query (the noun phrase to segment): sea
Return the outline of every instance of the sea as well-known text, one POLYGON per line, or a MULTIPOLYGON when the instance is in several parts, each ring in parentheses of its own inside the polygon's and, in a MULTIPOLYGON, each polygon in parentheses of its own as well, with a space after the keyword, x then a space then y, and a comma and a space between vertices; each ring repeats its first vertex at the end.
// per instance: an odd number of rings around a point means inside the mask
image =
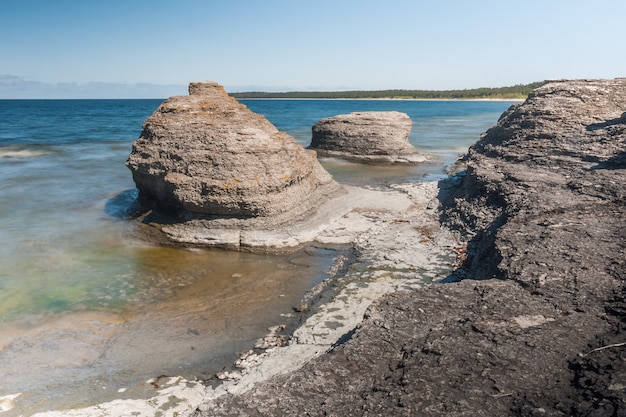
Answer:
MULTIPOLYGON (((37 411, 90 405, 116 398, 150 397, 151 392, 146 380, 163 375, 182 375, 190 379, 208 380, 235 360, 237 352, 248 349, 273 326, 285 322, 294 327, 299 319, 292 309, 308 290, 326 278, 338 251, 312 247, 287 255, 268 255, 212 250, 191 250, 157 247, 138 240, 130 231, 133 223, 127 217, 137 192, 125 162, 145 120, 163 100, 149 100, 0 100, 0 411, 6 416, 29 415, 37 411)), ((322 165, 342 184, 382 188, 395 183, 439 180, 446 176, 446 169, 478 139, 513 102, 508 101, 356 100, 254 100, 239 100, 307 147, 311 140, 311 127, 322 118, 359 111, 400 111, 408 114, 414 123, 409 140, 419 151, 432 156, 434 162, 411 167, 362 165, 330 158, 321 159, 322 165)))

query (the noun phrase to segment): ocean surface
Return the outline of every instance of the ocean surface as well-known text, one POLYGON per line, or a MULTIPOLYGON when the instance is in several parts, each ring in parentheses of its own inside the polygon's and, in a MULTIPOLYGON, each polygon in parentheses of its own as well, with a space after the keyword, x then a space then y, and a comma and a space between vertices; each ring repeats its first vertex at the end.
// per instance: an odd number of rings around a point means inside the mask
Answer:
MULTIPOLYGON (((143 122, 163 100, 0 100, 0 404, 5 396, 19 394, 7 416, 67 406, 87 405, 119 397, 150 396, 142 382, 153 376, 182 374, 190 378, 207 378, 235 359, 235 352, 251 347, 271 326, 288 320, 296 303, 307 290, 325 278, 336 252, 314 248, 287 256, 258 255, 220 251, 195 251, 153 247, 130 237, 125 214, 136 193, 130 172, 124 165, 133 141, 139 136, 143 122)), ((240 100, 252 110, 265 116, 278 128, 292 135, 302 146, 309 146, 312 126, 321 118, 357 111, 394 110, 407 113, 414 122, 410 140, 416 148, 435 157, 435 163, 412 167, 363 166, 334 159, 320 160, 339 182, 363 186, 384 187, 389 183, 435 180, 445 177, 445 169, 489 128, 513 102, 497 101, 341 100, 240 100)))

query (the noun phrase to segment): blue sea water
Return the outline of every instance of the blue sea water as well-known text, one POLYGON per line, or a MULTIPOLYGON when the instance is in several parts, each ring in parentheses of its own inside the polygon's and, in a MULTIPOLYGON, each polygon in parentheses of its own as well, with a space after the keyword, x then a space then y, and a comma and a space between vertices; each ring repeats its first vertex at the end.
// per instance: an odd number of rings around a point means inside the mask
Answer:
POLYGON ((438 164, 409 167, 396 167, 363 166, 323 158, 322 163, 339 181, 356 185, 384 184, 402 181, 410 182, 415 181, 436 180, 442 178, 445 166, 455 161, 459 155, 465 153, 468 147, 478 139, 481 133, 493 125, 499 117, 513 102, 507 101, 410 100, 242 100, 251 110, 264 115, 279 129, 288 132, 303 146, 309 146, 311 139, 311 128, 319 119, 341 114, 362 111, 398 111, 406 113, 412 119, 413 125, 409 140, 418 150, 436 156, 439 160, 438 164))
MULTIPOLYGON (((205 364, 227 362, 235 351, 245 348, 310 288, 323 277, 333 254, 321 250, 289 256, 270 256, 211 251, 197 252, 154 247, 134 241, 125 234, 129 224, 122 218, 135 190, 130 172, 124 165, 133 141, 139 136, 143 122, 157 107, 162 100, 0 100, 0 375, 0 397, 22 391, 24 403, 58 405, 54 400, 80 390, 74 385, 67 386, 51 380, 72 379, 85 386, 106 372, 110 391, 152 375, 189 371, 205 364), (193 359, 188 346, 164 347, 153 356, 140 352, 147 363, 133 362, 136 371, 128 371, 131 353, 120 353, 113 362, 95 361, 86 352, 83 362, 50 366, 50 361, 87 333, 85 317, 101 326, 90 335, 101 342, 91 342, 90 349, 101 353, 112 340, 101 333, 114 317, 120 318, 112 331, 118 339, 137 323, 154 326, 141 318, 150 312, 190 311, 190 300, 211 309, 209 322, 222 323, 205 330, 201 343, 212 346, 213 352, 195 350, 193 359), (37 357, 48 365, 30 366, 37 357), (162 357, 172 358, 172 363, 164 363, 162 357)), ((408 113, 414 124, 409 140, 418 150, 436 156, 438 163, 412 167, 365 166, 326 158, 321 162, 340 183, 382 186, 393 182, 434 180, 444 177, 444 168, 480 137, 512 103, 500 101, 327 100, 242 100, 250 109, 267 117, 277 128, 291 134, 303 147, 310 143, 312 126, 321 118, 357 111, 392 110, 408 113)), ((178 323, 162 319, 153 334, 173 335, 178 323)), ((196 326, 188 333, 195 336, 206 317, 188 318, 184 326, 196 326)), ((203 372, 215 370, 206 364, 203 372)), ((161 340, 153 345, 169 343, 161 340)))

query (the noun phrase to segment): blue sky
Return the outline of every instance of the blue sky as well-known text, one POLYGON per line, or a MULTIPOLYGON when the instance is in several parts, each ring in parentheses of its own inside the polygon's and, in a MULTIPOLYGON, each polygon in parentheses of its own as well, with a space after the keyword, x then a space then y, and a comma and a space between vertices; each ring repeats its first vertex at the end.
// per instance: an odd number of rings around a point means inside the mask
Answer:
POLYGON ((0 0, 0 96, 65 96, 69 95, 165 97, 174 94, 183 94, 189 81, 212 80, 224 85, 228 91, 264 90, 269 91, 375 89, 449 89, 503 86, 555 78, 610 78, 626 76, 626 56, 624 52, 626 4, 623 0, 527 0, 523 1, 461 0, 331 0, 203 0, 0 0))

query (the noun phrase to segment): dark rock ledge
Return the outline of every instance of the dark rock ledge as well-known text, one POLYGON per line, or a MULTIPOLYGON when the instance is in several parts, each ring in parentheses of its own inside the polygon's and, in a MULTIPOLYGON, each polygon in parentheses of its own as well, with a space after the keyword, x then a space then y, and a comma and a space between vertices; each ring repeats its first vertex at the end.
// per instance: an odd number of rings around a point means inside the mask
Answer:
POLYGON ((337 416, 507 416, 626 416, 626 307, 624 303, 626 264, 626 79, 555 81, 536 89, 523 104, 513 106, 470 150, 464 161, 468 171, 451 193, 440 193, 442 222, 467 239, 466 262, 448 279, 451 283, 391 294, 372 304, 360 326, 339 345, 293 372, 273 378, 240 395, 221 397, 196 409, 194 416, 276 416, 280 415, 337 416))

